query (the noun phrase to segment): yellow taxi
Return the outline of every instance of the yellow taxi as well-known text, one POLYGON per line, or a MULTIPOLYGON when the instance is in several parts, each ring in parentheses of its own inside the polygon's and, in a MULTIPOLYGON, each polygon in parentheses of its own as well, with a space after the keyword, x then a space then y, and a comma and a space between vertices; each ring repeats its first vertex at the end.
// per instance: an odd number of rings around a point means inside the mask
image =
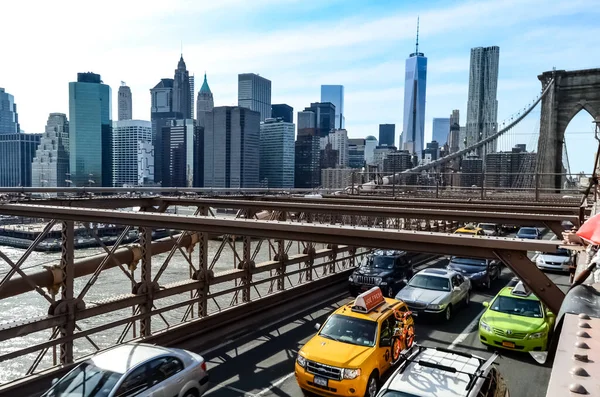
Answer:
POLYGON ((460 234, 479 235, 485 235, 485 233, 483 229, 475 226, 469 225, 456 229, 453 234, 460 234))
POLYGON ((375 397, 379 388, 381 377, 404 356, 400 353, 413 345, 414 337, 414 322, 410 311, 404 302, 390 298, 385 298, 377 286, 357 296, 355 300, 339 308, 331 314, 322 326, 317 324, 318 333, 305 344, 299 351, 295 365, 295 377, 302 390, 323 396, 358 396, 375 397))

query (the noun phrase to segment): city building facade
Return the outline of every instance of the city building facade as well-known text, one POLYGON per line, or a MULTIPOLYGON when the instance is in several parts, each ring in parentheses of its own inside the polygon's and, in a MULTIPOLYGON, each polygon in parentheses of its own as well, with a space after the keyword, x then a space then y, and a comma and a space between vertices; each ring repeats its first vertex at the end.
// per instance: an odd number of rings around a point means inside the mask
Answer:
MULTIPOLYGON (((303 128, 316 128, 319 136, 324 137, 328 135, 331 131, 335 129, 335 106, 329 102, 323 103, 311 103, 310 107, 305 108, 305 112, 312 112, 314 115, 314 120, 312 120, 309 127, 304 123, 302 127, 303 128), (312 127, 313 124, 316 127, 312 127)), ((300 128, 300 119, 298 128, 300 128)))
POLYGON ((112 183, 114 187, 122 187, 137 186, 141 177, 139 173, 139 168, 140 158, 138 157, 141 142, 152 142, 152 130, 150 121, 138 120, 120 120, 113 122, 113 132, 112 136, 113 142, 113 179, 112 183))
POLYGON ((69 186, 66 180, 70 180, 69 171, 69 125, 66 114, 61 113, 50 113, 45 129, 45 131, 42 135, 31 165, 31 187, 64 187, 69 186))
POLYGON ((406 61, 405 68, 404 103, 402 140, 402 149, 407 150, 412 154, 417 154, 419 158, 424 147, 424 135, 426 96, 427 60, 423 53, 419 52, 418 33, 418 24, 417 31, 416 50, 409 57, 406 61))
POLYGON ((14 134, 0 134, 0 187, 30 187, 32 178, 32 162, 41 139, 41 134, 12 133, 14 134))
POLYGON ((374 165, 374 152, 378 145, 379 147, 378 139, 373 136, 367 136, 365 140, 365 161, 366 165, 374 165))
MULTIPOLYGON (((320 167, 320 138, 316 128, 299 128, 295 145, 295 187, 303 189, 312 189, 320 186, 320 180, 321 176, 320 167)), ((299 112, 298 115, 299 124, 301 119, 301 114, 306 112, 299 112)))
POLYGON ((204 186, 216 188, 260 188, 259 178, 260 158, 260 113, 244 107, 236 107, 223 106, 217 107, 207 114, 204 136, 204 186))
POLYGON ((275 119, 280 118, 287 123, 293 123, 293 107, 286 104, 273 104, 271 107, 272 112, 271 113, 271 117, 275 119))
POLYGON ((527 152, 525 144, 518 144, 511 151, 505 152, 487 153, 485 160, 485 186, 491 188, 518 188, 529 189, 535 187, 535 178, 537 157, 537 153, 533 152, 527 152))
POLYGON ((193 187, 194 175, 193 177, 194 165, 194 119, 181 119, 179 120, 171 120, 169 125, 162 128, 162 151, 163 157, 162 168, 162 187, 193 187))
POLYGON ((449 154, 459 151, 460 143, 460 119, 459 110, 455 109, 450 116, 450 132, 448 136, 448 140, 449 154))
POLYGON ((0 134, 14 134, 20 132, 20 127, 18 119, 17 107, 14 98, 14 96, 6 92, 4 88, 0 87, 0 134))
POLYGON ((154 185, 154 147, 151 141, 139 141, 138 144, 137 158, 138 162, 138 185, 143 186, 154 185))
POLYGON ((238 74, 238 106, 240 107, 247 108, 260 113, 260 121, 263 121, 271 116, 271 81, 254 73, 238 74))
POLYGON ((172 111, 182 114, 181 119, 193 119, 194 115, 192 102, 193 94, 189 73, 182 55, 181 56, 174 74, 173 85, 173 90, 172 111))
POLYGON ((204 128, 205 124, 206 117, 206 113, 212 111, 214 107, 214 98, 207 81, 207 77, 205 72, 203 83, 198 93, 196 107, 197 105, 196 120, 196 126, 204 128))
POLYGON ((365 144, 366 140, 361 138, 356 139, 348 139, 348 168, 361 169, 365 166, 365 144))
POLYGON ((70 169, 71 179, 75 186, 112 186, 112 128, 111 105, 111 88, 103 83, 99 74, 91 73, 78 73, 76 82, 69 83, 69 141, 70 169))
POLYGON ((357 170, 352 168, 330 168, 321 170, 321 174, 322 186, 325 189, 344 189, 347 187, 352 186, 353 180, 353 175, 355 175, 355 185, 359 180, 359 176, 355 174, 357 174, 357 170))
POLYGON ((344 97, 344 85, 321 85, 321 103, 326 103, 328 102, 333 104, 335 108, 335 116, 334 129, 345 129, 344 97))
POLYGON ((481 187, 483 179, 483 160, 478 156, 474 155, 470 155, 463 159, 461 165, 462 170, 461 175, 461 187, 481 187))
POLYGON ((395 124, 379 124, 379 145, 395 146, 395 124))
POLYGON ((328 143, 331 144, 331 150, 336 151, 337 153, 337 159, 335 163, 335 168, 347 168, 349 161, 349 143, 347 130, 343 129, 335 129, 325 137, 321 137, 321 142, 320 144, 321 150, 325 150, 328 143))
POLYGON ((284 188, 289 189, 294 187, 295 147, 295 124, 287 122, 282 118, 268 118, 260 126, 260 182, 262 187, 275 188, 284 188))
POLYGON ((155 87, 150 90, 151 98, 151 113, 152 135, 152 141, 154 148, 154 180, 158 185, 162 185, 163 155, 163 143, 162 132, 164 127, 169 126, 173 120, 183 119, 183 115, 179 112, 173 111, 173 92, 174 80, 169 78, 163 78, 155 87))
POLYGON ((119 121, 132 119, 132 96, 131 89, 122 81, 118 91, 118 119, 119 121))
MULTIPOLYGON (((467 108, 466 135, 466 147, 474 144, 494 134, 497 128, 497 111, 498 107, 497 96, 497 90, 499 66, 499 46, 492 46, 490 47, 479 47, 471 49, 469 84, 467 108)), ((497 142, 493 141, 476 151, 477 155, 484 156, 488 153, 496 151, 497 146, 497 142)))

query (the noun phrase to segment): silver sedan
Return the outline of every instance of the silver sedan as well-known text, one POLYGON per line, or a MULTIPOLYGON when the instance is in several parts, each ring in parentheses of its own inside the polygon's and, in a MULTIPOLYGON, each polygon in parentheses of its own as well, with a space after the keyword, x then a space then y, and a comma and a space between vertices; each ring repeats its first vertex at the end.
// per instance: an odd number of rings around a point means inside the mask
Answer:
POLYGON ((185 350, 169 348, 145 344, 127 343, 100 353, 80 364, 61 379, 53 383, 53 386, 41 397, 102 397, 149 396, 198 397, 202 395, 208 387, 208 375, 205 360, 199 355, 185 350))
POLYGON ((398 292, 395 298, 404 301, 412 312, 414 316, 427 315, 432 315, 443 316, 447 322, 452 318, 454 312, 461 304, 468 305, 470 300, 471 283, 469 279, 452 270, 431 268, 433 269, 425 269, 416 274, 403 289, 398 292))

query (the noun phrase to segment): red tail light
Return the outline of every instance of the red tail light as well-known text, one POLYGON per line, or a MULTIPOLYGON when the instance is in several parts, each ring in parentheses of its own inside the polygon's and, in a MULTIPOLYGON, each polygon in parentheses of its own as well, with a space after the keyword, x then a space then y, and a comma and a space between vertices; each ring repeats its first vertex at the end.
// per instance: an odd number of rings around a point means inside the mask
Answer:
POLYGON ((207 366, 205 361, 203 361, 201 365, 201 369, 205 372, 207 372, 207 366))

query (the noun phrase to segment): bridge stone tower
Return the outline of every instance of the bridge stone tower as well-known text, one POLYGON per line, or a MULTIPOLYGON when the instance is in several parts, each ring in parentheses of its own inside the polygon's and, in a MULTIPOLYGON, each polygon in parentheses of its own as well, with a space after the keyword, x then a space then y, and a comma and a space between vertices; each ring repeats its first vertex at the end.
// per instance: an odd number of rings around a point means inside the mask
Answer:
POLYGON ((569 123, 578 112, 584 109, 596 120, 600 117, 600 69, 592 69, 571 71, 559 70, 545 72, 537 77, 542 82, 542 90, 554 79, 553 86, 543 98, 540 123, 540 133, 538 143, 538 149, 537 174, 556 174, 558 175, 541 175, 539 187, 560 189, 562 184, 562 175, 563 171, 562 158, 565 131, 569 123))

